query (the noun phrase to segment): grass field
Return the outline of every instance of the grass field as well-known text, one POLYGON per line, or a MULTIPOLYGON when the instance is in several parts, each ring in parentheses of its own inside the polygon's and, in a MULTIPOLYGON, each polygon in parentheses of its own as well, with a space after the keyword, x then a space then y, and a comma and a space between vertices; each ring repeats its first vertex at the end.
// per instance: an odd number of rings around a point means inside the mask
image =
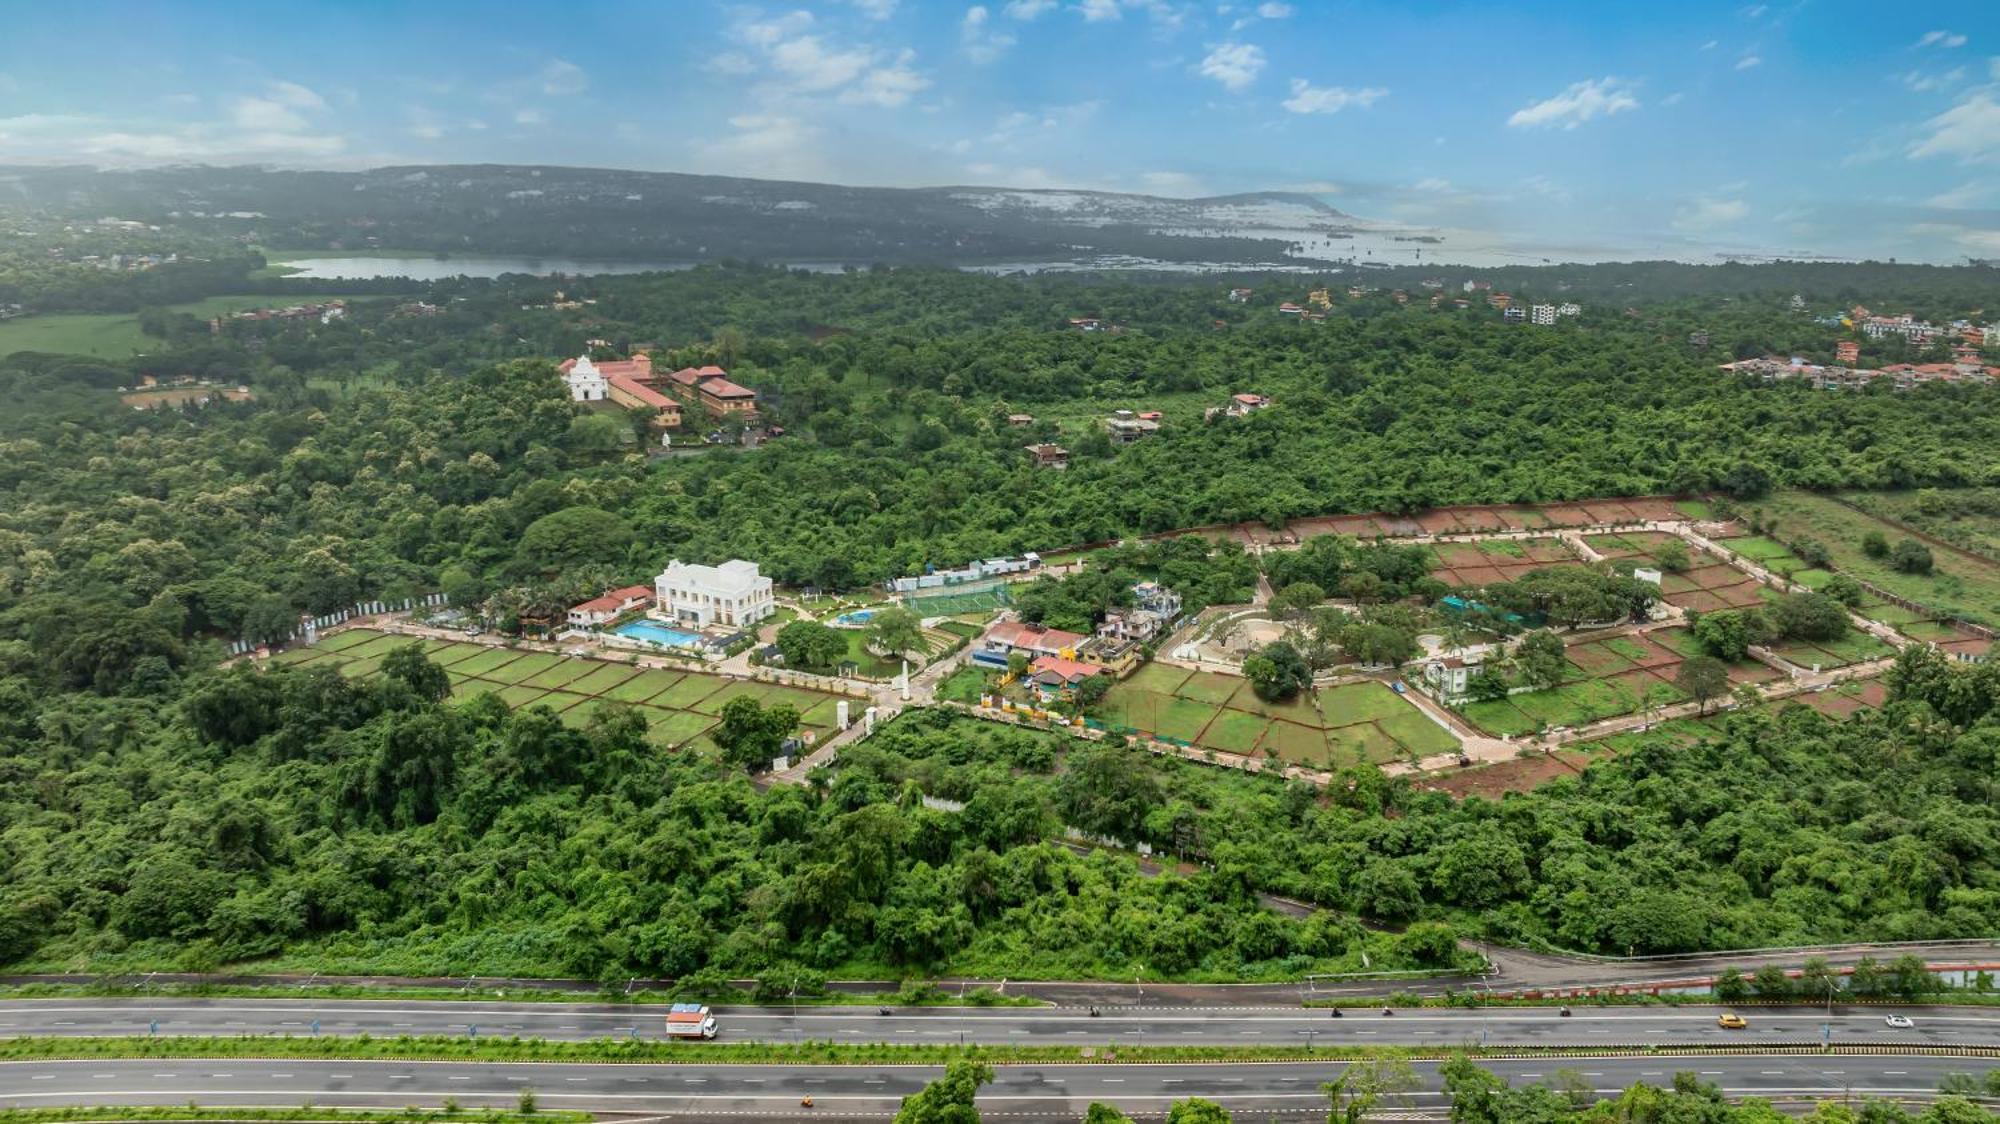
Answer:
POLYGON ((905 606, 923 618, 974 613, 990 613, 1011 604, 1011 598, 1005 586, 988 590, 938 594, 908 595, 903 598, 905 606))
MULTIPOLYGON (((700 672, 639 668, 628 664, 456 642, 425 641, 432 660, 443 667, 453 683, 452 697, 460 701, 490 691, 511 707, 547 706, 569 726, 583 726, 600 707, 612 702, 636 706, 649 720, 649 738, 660 746, 708 745, 701 736, 715 724, 722 705, 732 697, 747 696, 766 704, 787 703, 800 712, 804 727, 822 737, 832 732, 838 696, 801 688, 736 680, 700 672)), ((351 629, 324 637, 316 647, 283 652, 278 661, 295 665, 335 667, 352 679, 373 673, 385 654, 413 640, 366 629, 351 629)))
MULTIPOLYGON (((1959 616, 1988 625, 2000 624, 2000 563, 1931 545, 1935 568, 1931 575, 1905 574, 1892 569, 1885 560, 1872 559, 1861 550, 1862 537, 1872 530, 1880 532, 1892 544, 1911 535, 1909 530, 1845 506, 1830 498, 1806 492, 1784 490, 1765 499, 1756 506, 1778 524, 1776 538, 1812 537, 1826 546, 1836 568, 1932 610, 1936 616, 1959 616)), ((1732 549, 1745 540, 1729 540, 1732 549)))
POLYGON ((1247 756, 1273 755, 1286 762, 1321 768, 1339 768, 1364 760, 1378 763, 1401 759, 1413 752, 1425 756, 1455 751, 1459 743, 1450 733, 1382 683, 1373 681, 1344 684, 1276 703, 1257 699, 1247 682, 1237 677, 1149 663, 1110 691, 1098 712, 1108 725, 1198 747, 1247 756))
MULTIPOLYGON (((159 347, 165 341, 142 333, 137 314, 108 313, 25 316, 0 322, 0 357, 18 351, 54 352, 108 358, 125 358, 159 347)), ((295 298, 267 295, 238 295, 209 297, 204 300, 167 306, 168 310, 204 318, 256 308, 284 307, 302 301, 324 301, 338 295, 317 295, 295 298)))

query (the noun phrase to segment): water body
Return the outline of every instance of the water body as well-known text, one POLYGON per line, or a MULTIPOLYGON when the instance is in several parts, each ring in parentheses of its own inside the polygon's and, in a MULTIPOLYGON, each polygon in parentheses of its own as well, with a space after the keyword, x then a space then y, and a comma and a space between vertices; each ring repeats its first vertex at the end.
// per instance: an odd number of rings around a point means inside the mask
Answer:
MULTIPOLYGON (((630 274, 681 271, 693 268, 695 262, 621 261, 505 256, 401 257, 355 257, 308 258, 289 260, 278 257, 277 263, 290 268, 292 277, 334 280, 363 280, 401 278, 427 282, 463 277, 489 279, 508 274, 524 274, 537 276, 630 274)), ((847 267, 840 263, 790 263, 790 268, 819 272, 838 272, 847 267)))

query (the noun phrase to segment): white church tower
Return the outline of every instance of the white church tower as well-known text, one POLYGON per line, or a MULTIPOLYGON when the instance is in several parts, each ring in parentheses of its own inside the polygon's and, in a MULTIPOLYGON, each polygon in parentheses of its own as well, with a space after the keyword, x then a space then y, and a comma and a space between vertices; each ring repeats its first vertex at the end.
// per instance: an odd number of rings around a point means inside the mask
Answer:
POLYGON ((564 376, 574 402, 588 402, 605 400, 609 385, 605 377, 592 362, 587 354, 578 358, 564 376))

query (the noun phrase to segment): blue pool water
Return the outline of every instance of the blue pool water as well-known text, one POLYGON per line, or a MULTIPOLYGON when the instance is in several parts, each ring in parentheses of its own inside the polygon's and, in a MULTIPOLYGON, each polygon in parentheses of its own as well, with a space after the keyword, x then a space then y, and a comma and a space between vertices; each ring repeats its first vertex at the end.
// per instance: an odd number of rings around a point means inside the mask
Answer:
POLYGON ((650 621, 641 620, 627 623, 612 630, 617 634, 668 647, 688 648, 701 646, 701 639, 699 635, 666 627, 650 621))
POLYGON ((869 622, 873 614, 873 610, 857 610, 840 614, 833 619, 833 624, 837 626, 854 627, 865 625, 869 622))

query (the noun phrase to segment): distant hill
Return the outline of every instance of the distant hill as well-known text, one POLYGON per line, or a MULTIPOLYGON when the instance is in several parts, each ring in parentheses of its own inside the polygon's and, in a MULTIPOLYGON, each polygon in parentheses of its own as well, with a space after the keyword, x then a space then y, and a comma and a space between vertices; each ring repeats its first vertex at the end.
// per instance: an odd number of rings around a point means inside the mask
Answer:
POLYGON ((969 264, 1113 258, 1262 265, 1325 260, 1305 255, 1309 241, 1324 247, 1361 223, 1307 194, 1272 192, 1189 199, 1086 191, 1027 190, 983 187, 870 188, 682 174, 538 166, 447 165, 389 167, 360 172, 288 171, 249 167, 178 167, 118 171, 73 167, 0 167, 0 204, 90 218, 112 216, 249 236, 284 250, 384 249, 629 259, 817 261, 969 264))

